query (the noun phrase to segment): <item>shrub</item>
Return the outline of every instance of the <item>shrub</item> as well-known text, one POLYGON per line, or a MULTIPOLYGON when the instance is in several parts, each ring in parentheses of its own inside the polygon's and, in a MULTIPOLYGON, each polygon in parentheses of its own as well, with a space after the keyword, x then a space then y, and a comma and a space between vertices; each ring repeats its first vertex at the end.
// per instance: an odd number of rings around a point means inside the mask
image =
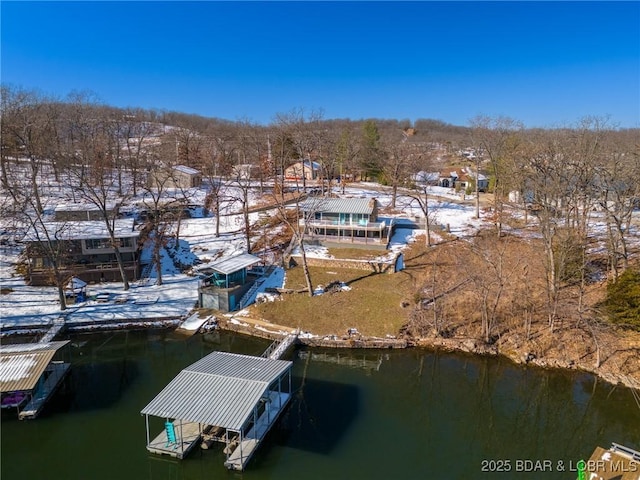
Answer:
POLYGON ((614 282, 608 284, 605 304, 609 317, 612 322, 630 327, 640 331, 640 270, 628 269, 614 282))

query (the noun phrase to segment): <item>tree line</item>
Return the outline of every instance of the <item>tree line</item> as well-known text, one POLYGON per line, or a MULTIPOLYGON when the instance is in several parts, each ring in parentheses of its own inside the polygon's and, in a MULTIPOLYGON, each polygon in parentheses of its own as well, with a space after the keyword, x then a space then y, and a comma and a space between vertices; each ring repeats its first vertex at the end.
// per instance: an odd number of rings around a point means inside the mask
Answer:
MULTIPOLYGON (((454 126, 438 120, 325 119, 322 112, 299 109, 275 115, 270 125, 259 125, 248 120, 234 121, 164 111, 111 107, 100 102, 90 94, 74 92, 63 100, 50 98, 40 93, 4 85, 1 89, 1 128, 0 183, 3 193, 3 215, 15 218, 50 238, 43 239, 64 306, 60 245, 53 232, 42 230, 47 198, 55 186, 66 185, 74 200, 91 203, 99 209, 117 255, 118 249, 113 230, 116 218, 106 206, 116 200, 119 204, 145 193, 153 213, 150 234, 156 238, 155 259, 160 273, 159 249, 167 242, 168 226, 175 219, 163 215, 163 201, 170 184, 168 178, 149 180, 149 172, 175 165, 185 165, 200 170, 209 188, 208 205, 216 214, 215 235, 219 235, 220 207, 225 202, 224 187, 232 184, 241 194, 235 199, 242 207, 247 250, 251 251, 252 227, 249 222, 249 187, 268 184, 275 196, 286 191, 284 172, 293 163, 308 159, 321 166, 318 182, 324 194, 338 183, 343 190, 353 181, 376 181, 390 189, 393 208, 400 193, 417 201, 425 217, 429 246, 429 186, 415 178, 418 172, 433 172, 450 165, 463 165, 490 176, 491 211, 476 212, 492 222, 496 239, 502 239, 514 205, 524 214, 524 223, 538 230, 544 260, 547 321, 552 330, 556 321, 560 288, 567 282, 587 283, 594 237, 605 238, 606 270, 615 279, 630 266, 630 247, 633 213, 640 203, 640 129, 619 129, 606 118, 588 116, 569 126, 545 129, 527 129, 517 120, 504 117, 474 117, 467 126, 454 126), (466 158, 461 151, 472 151, 466 158)), ((490 255, 477 254, 496 272, 497 285, 504 281, 498 248, 490 255)), ((490 337, 491 310, 485 311, 486 337, 490 337)), ((307 177, 302 174, 299 189, 307 191, 307 177)), ((129 284, 121 267, 125 290, 129 284)))

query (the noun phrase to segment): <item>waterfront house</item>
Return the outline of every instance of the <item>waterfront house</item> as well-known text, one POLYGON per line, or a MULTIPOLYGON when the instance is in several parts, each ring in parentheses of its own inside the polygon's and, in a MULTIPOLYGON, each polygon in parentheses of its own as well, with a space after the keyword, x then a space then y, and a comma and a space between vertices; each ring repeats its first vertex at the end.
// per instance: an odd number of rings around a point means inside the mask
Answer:
POLYGON ((262 270, 251 268, 262 260, 258 257, 245 253, 218 261, 212 264, 202 266, 198 268, 198 273, 201 277, 198 295, 200 308, 210 308, 226 312, 234 311, 242 306, 244 296, 254 284, 258 277, 262 275, 262 270))
POLYGON ((379 205, 375 198, 335 198, 317 197, 309 198, 300 204, 301 215, 300 226, 306 229, 305 238, 306 243, 328 246, 335 244, 367 245, 371 247, 386 248, 393 231, 393 223, 388 220, 382 220, 378 218, 379 205))
MULTIPOLYGON (((52 253, 54 254, 61 272, 66 278, 77 276, 90 283, 105 281, 121 281, 121 278, 114 249, 105 222, 101 221, 78 221, 74 222, 45 222, 29 230, 25 237, 28 266, 27 276, 30 284, 39 286, 56 284, 53 278, 52 253)), ((134 229, 134 219, 118 219, 113 222, 114 233, 127 277, 131 281, 139 279, 138 246, 139 231, 134 229)))

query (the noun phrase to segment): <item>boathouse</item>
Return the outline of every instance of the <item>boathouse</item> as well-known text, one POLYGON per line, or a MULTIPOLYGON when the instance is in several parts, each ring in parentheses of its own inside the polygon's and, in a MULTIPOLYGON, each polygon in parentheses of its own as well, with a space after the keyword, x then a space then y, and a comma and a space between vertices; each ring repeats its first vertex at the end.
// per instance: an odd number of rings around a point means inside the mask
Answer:
POLYGON ((262 270, 253 272, 251 267, 260 262, 260 258, 251 254, 246 253, 227 258, 213 264, 198 268, 201 279, 199 286, 199 307, 204 308, 210 308, 224 312, 234 311, 242 304, 241 300, 262 273, 262 270))
POLYGON ((147 439, 147 450, 156 454, 165 454, 182 459, 202 441, 203 448, 208 448, 214 441, 223 443, 226 456, 225 466, 230 469, 242 471, 265 436, 291 398, 291 362, 287 361, 222 352, 213 352, 180 372, 140 413, 145 416, 147 439), (163 419, 162 431, 154 439, 150 437, 150 416, 163 419))
POLYGON ((51 397, 62 383, 70 368, 70 364, 54 358, 60 349, 69 343, 69 341, 56 341, 43 343, 0 345, 0 403, 3 409, 16 409, 19 419, 31 419, 36 418, 51 397))

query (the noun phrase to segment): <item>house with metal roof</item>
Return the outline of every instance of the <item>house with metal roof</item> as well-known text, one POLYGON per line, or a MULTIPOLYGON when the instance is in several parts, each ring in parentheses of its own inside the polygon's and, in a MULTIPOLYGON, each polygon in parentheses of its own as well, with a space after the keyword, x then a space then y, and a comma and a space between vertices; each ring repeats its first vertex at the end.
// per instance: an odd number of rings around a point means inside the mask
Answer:
POLYGON ((263 273, 263 271, 252 268, 262 260, 252 254, 244 253, 231 257, 225 258, 217 262, 199 267, 198 272, 201 278, 199 286, 199 307, 204 308, 210 308, 226 312, 233 311, 241 307, 243 298, 263 273))
POLYGON ((214 442, 223 442, 226 456, 225 467, 235 470, 243 470, 251 457, 288 403, 291 397, 291 370, 292 362, 288 361, 223 352, 213 352, 179 373, 140 413, 145 416, 147 439, 147 450, 156 454, 165 454, 182 459, 202 441, 202 448, 206 448, 214 442), (162 420, 162 430, 154 439, 150 437, 150 416, 162 420))
POLYGON ((300 226, 305 228, 305 242, 327 246, 344 246, 348 244, 355 246, 365 245, 369 248, 386 248, 393 233, 393 222, 389 220, 383 220, 378 217, 379 204, 375 198, 337 198, 315 197, 306 200, 300 204, 301 213, 300 226))
MULTIPOLYGON (((85 221, 64 221, 44 222, 29 229, 25 235, 26 253, 28 260, 28 280, 31 285, 41 286, 54 284, 52 258, 54 254, 59 270, 65 278, 76 276, 82 278, 85 282, 120 281, 121 277, 116 257, 116 253, 105 222, 101 220, 85 221)), ((134 228, 134 219, 116 219, 110 224, 117 242, 125 273, 130 281, 136 280, 139 276, 138 243, 140 231, 134 228)))
POLYGON ((16 409, 20 419, 30 419, 35 418, 62 383, 70 368, 70 364, 56 359, 56 354, 70 341, 57 341, 28 344, 13 344, 0 346, 0 406, 4 409, 16 409))

